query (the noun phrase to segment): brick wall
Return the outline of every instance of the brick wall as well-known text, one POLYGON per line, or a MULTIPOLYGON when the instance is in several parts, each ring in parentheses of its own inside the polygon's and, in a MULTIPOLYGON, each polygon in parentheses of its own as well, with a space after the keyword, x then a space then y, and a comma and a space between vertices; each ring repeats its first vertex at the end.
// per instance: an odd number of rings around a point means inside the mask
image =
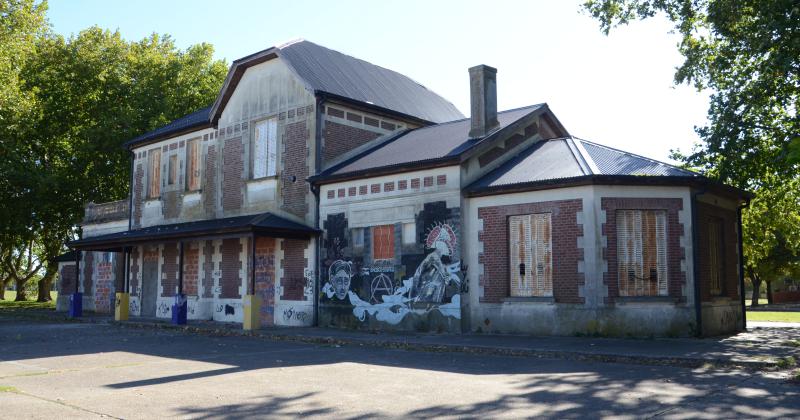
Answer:
POLYGON ((101 261, 96 264, 95 292, 94 290, 95 311, 105 313, 110 312, 111 308, 112 308, 110 300, 112 295, 112 278, 113 270, 112 263, 101 261))
POLYGON ((133 213, 133 219, 134 226, 140 226, 141 222, 144 197, 144 186, 143 184, 144 172, 142 163, 138 163, 136 167, 134 179, 134 193, 135 199, 133 213))
POLYGON ((739 298, 738 249, 737 215, 735 210, 728 210, 705 203, 698 202, 696 206, 697 215, 698 253, 699 275, 701 300, 706 301, 711 300, 712 296, 710 292, 709 235, 707 227, 711 218, 721 219, 723 228, 722 236, 723 240, 722 255, 723 262, 722 277, 722 295, 735 299, 739 298))
POLYGON ((304 271, 307 265, 307 260, 304 256, 304 251, 309 241, 303 240, 285 239, 282 241, 283 257, 281 262, 281 266, 283 270, 283 276, 281 279, 281 285, 283 289, 283 293, 280 299, 289 300, 304 300, 304 288, 305 284, 304 271))
POLYGON ((216 178, 217 154, 216 145, 209 145, 205 161, 206 165, 204 174, 203 195, 203 201, 204 209, 207 215, 215 215, 217 195, 216 178))
POLYGON ((375 132, 345 125, 330 121, 325 121, 323 158, 325 162, 329 161, 374 139, 381 135, 375 132))
POLYGON ((183 200, 183 190, 178 191, 166 191, 162 192, 162 213, 164 218, 173 219, 180 216, 183 200))
POLYGON ((283 163, 284 172, 281 183, 282 205, 283 210, 303 218, 309 210, 306 201, 306 195, 309 190, 306 179, 309 175, 308 162, 308 151, 307 142, 310 135, 305 120, 285 125, 283 163))
POLYGON ((243 204, 243 196, 242 192, 244 163, 243 162, 243 144, 241 138, 234 138, 225 140, 225 145, 223 149, 223 165, 222 194, 222 206, 224 211, 237 210, 241 208, 243 204))
POLYGON ((603 257, 607 263, 607 271, 604 275, 604 283, 608 288, 608 294, 607 303, 612 303, 619 294, 617 251, 617 243, 616 210, 666 210, 667 254, 667 280, 668 296, 684 301, 686 296, 682 296, 682 288, 685 283, 685 274, 681 269, 681 262, 685 257, 685 250, 680 244, 680 239, 683 234, 684 226, 679 221, 677 213, 683 209, 683 201, 679 198, 625 198, 603 197, 601 201, 601 209, 606 212, 606 221, 602 226, 602 235, 607 237, 606 245, 603 249, 603 257))
POLYGON ((220 267, 221 276, 220 283, 221 290, 219 298, 240 298, 240 287, 242 284, 242 279, 239 272, 242 268, 242 262, 240 259, 240 254, 242 250, 242 246, 238 238, 223 239, 220 249, 221 256, 220 267))
POLYGON ((260 310, 260 318, 262 323, 267 326, 274 325, 275 284, 275 238, 259 237, 256 240, 255 282, 255 293, 260 296, 262 303, 260 310))
POLYGON ((187 244, 184 249, 183 287, 183 293, 188 296, 198 296, 199 263, 199 254, 200 250, 197 248, 192 248, 187 244))
POLYGON ((583 260, 583 249, 578 248, 578 238, 583 235, 583 226, 577 223, 577 212, 582 211, 582 200, 575 199, 478 208, 478 218, 483 220, 483 229, 479 234, 479 241, 483 243, 483 251, 479 256, 479 263, 483 265, 483 274, 478 282, 483 288, 482 302, 501 302, 510 295, 508 216, 537 213, 551 212, 552 246, 552 259, 553 297, 557 303, 583 303, 584 299, 578 293, 579 286, 584 284, 584 274, 578 272, 578 263, 583 260))
POLYGON ((59 295, 68 295, 74 293, 75 289, 75 264, 66 264, 62 266, 60 274, 60 280, 59 295))

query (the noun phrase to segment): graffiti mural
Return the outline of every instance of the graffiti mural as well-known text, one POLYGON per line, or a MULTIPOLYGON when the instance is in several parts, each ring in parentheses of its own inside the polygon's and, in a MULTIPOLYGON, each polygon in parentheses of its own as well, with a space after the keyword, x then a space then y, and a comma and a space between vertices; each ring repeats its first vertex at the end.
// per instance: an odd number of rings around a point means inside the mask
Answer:
POLYGON ((325 285, 326 290, 330 288, 331 298, 334 294, 338 299, 343 300, 348 296, 352 277, 352 263, 348 261, 337 260, 329 267, 329 283, 325 285))
MULTIPOLYGON (((374 227, 349 228, 343 214, 329 215, 324 225, 326 229, 324 268, 328 268, 320 296, 320 310, 322 323, 345 326, 357 326, 368 321, 372 326, 376 321, 400 328, 429 329, 456 329, 459 323, 447 320, 461 320, 461 294, 465 293, 458 235, 460 216, 458 208, 448 209, 444 202, 425 204, 424 209, 417 215, 415 225, 416 243, 401 243, 400 235, 396 236, 394 247, 399 250, 394 258, 373 259, 373 242, 381 241, 382 247, 387 237, 373 238, 374 227), (359 238, 353 241, 354 234, 359 238)), ((403 232, 403 224, 396 224, 392 231, 403 232)), ((387 230, 383 227, 379 227, 378 234, 387 230)))

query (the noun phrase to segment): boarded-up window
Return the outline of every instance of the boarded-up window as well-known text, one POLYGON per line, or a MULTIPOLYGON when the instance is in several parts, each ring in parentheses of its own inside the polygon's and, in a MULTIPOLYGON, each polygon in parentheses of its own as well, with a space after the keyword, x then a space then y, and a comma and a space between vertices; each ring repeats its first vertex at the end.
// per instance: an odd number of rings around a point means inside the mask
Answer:
POLYGON ((187 171, 186 175, 187 183, 187 190, 192 191, 200 189, 200 138, 196 139, 190 140, 187 143, 187 154, 186 158, 187 164, 187 171))
POLYGON ((722 221, 717 218, 712 218, 708 223, 707 227, 708 231, 708 256, 710 291, 711 295, 718 295, 723 292, 722 287, 724 274, 724 262, 723 247, 724 241, 723 236, 722 221))
POLYGON ((384 225, 382 226, 376 226, 372 228, 372 238, 373 260, 388 259, 394 259, 394 225, 384 225))
POLYGON ((156 198, 160 196, 160 187, 161 149, 154 149, 149 151, 149 160, 148 164, 149 168, 148 173, 148 198, 156 198))
POLYGON ((544 297, 553 295, 552 282, 552 261, 551 216, 549 212, 539 214, 509 216, 509 236, 510 268, 510 296, 515 297, 544 297))
POLYGON ((168 171, 168 185, 173 185, 177 182, 178 172, 178 156, 174 154, 169 156, 168 171))
POLYGON ((253 178, 261 178, 276 175, 277 131, 277 119, 273 118, 267 120, 261 121, 255 124, 254 130, 253 153, 253 178))
POLYGON ((664 296, 668 294, 667 285, 666 218, 666 212, 662 210, 617 210, 616 215, 617 238, 618 282, 621 296, 664 296))

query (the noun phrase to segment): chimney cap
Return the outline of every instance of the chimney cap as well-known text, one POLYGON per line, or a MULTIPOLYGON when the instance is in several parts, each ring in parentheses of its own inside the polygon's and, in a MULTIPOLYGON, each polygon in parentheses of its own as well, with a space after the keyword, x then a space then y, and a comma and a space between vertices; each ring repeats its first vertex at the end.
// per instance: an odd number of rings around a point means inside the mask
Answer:
POLYGON ((488 65, 484 64, 480 64, 469 68, 469 72, 472 73, 480 71, 486 72, 497 73, 497 69, 488 65))

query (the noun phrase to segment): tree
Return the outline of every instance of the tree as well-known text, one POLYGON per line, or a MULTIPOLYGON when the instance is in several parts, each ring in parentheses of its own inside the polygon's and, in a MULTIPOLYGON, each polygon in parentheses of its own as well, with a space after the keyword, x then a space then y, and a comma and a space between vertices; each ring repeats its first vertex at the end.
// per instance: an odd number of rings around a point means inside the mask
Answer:
POLYGON ((36 223, 41 242, 41 259, 45 262, 46 272, 41 281, 39 300, 49 300, 49 286, 58 269, 54 260, 63 250, 62 243, 75 235, 73 226, 82 219, 85 203, 124 199, 128 193, 130 177, 130 155, 121 147, 124 142, 211 103, 219 90, 227 72, 227 65, 222 61, 213 59, 213 48, 207 44, 194 45, 184 51, 178 50, 170 37, 155 34, 138 42, 126 42, 119 32, 111 32, 93 26, 68 39, 51 34, 39 40, 35 59, 29 61, 23 70, 25 89, 36 93, 38 110, 36 118, 20 138, 25 140, 15 148, 35 157, 35 164, 28 168, 36 172, 36 223))
POLYGON ((32 0, 0 0, 0 204, 0 282, 0 299, 4 299, 5 287, 12 281, 28 281, 38 269, 38 263, 32 252, 30 210, 31 199, 35 186, 30 177, 31 156, 16 148, 18 138, 24 127, 29 126, 36 111, 35 93, 25 89, 22 68, 35 56, 37 40, 48 30, 45 15, 48 6, 45 0, 37 4, 32 0))
POLYGON ((57 271, 56 257, 64 251, 63 242, 76 237, 75 225, 82 220, 85 203, 123 199, 127 196, 130 176, 130 156, 122 147, 123 142, 212 103, 227 73, 226 62, 213 59, 213 48, 207 44, 199 44, 180 51, 169 36, 154 34, 138 42, 125 41, 119 32, 109 32, 93 26, 67 39, 49 31, 45 15, 47 4, 26 0, 0 0, 0 160, 0 258, 4 283, 11 280, 31 281, 43 267, 46 271, 39 282, 39 300, 49 300, 49 289, 57 271))
POLYGON ((673 157, 712 178, 754 192, 756 197, 743 215, 743 237, 747 273, 754 285, 754 305, 762 280, 770 287, 772 280, 796 263, 800 255, 800 128, 800 4, 795 0, 587 0, 584 9, 597 19, 606 35, 614 27, 662 14, 674 24, 674 31, 680 35, 679 49, 685 60, 675 71, 675 84, 691 84, 699 90, 708 89, 711 93, 707 126, 696 128, 702 142, 688 155, 675 150, 673 157))

